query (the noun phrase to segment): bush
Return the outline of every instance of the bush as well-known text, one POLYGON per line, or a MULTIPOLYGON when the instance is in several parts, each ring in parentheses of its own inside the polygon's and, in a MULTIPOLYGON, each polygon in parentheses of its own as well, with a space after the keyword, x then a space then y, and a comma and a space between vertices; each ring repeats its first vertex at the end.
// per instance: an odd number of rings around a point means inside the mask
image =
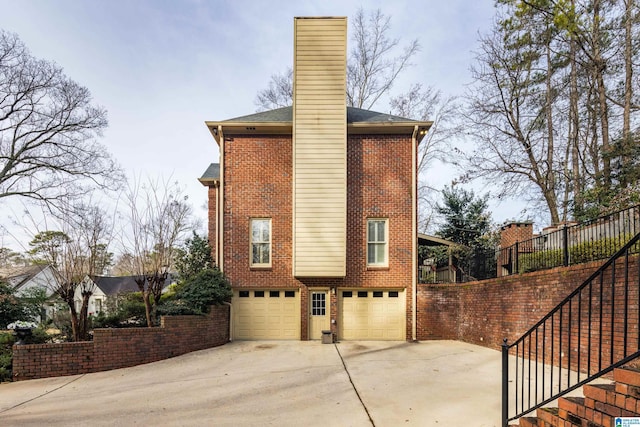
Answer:
MULTIPOLYGON (((591 261, 606 259, 611 257, 627 243, 631 240, 631 235, 621 235, 615 237, 583 242, 569 246, 569 264, 574 265, 591 261)), ((518 263, 518 273, 525 273, 564 265, 563 253, 563 249, 555 249, 551 250, 544 250, 531 253, 523 253, 519 254, 518 263)), ((630 248, 630 253, 636 253, 640 252, 640 241, 630 248)))
MULTIPOLYGON (((11 332, 0 332, 0 382, 12 380, 12 360, 13 356, 12 347, 17 340, 15 334, 11 332)), ((31 335, 25 338, 25 344, 44 344, 52 341, 52 337, 48 335, 45 329, 40 327, 38 328, 34 328, 31 335)))
POLYGON ((103 312, 99 312, 96 316, 91 316, 91 328, 116 328, 121 327, 121 323, 122 321, 121 316, 117 313, 111 314, 107 314, 103 312))
POLYGON ((538 270, 551 268, 563 265, 563 250, 558 249, 556 250, 546 250, 529 253, 520 253, 518 259, 518 273, 524 273, 538 270))
POLYGON ((201 271, 181 284, 176 291, 175 298, 172 302, 164 305, 163 309, 173 310, 177 314, 185 314, 189 310, 192 312, 187 314, 197 314, 208 313, 210 305, 218 305, 230 300, 232 293, 230 283, 221 271, 216 268, 210 268, 201 271))
POLYGON ((146 319, 145 306, 143 301, 141 292, 132 292, 117 296, 118 302, 117 307, 112 307, 113 312, 106 313, 101 312, 91 318, 91 328, 107 328, 130 327, 146 326, 146 319))
POLYGON ((25 338, 25 344, 43 344, 47 343, 52 342, 52 336, 48 334, 46 330, 42 327, 32 329, 32 335, 25 338))
MULTIPOLYGON (((576 264, 586 262, 593 260, 603 259, 611 257, 627 243, 631 240, 632 236, 628 235, 620 235, 620 236, 609 238, 605 238, 593 241, 587 241, 574 245, 569 248, 570 260, 570 264, 576 264)), ((630 248, 630 253, 636 253, 639 251, 640 245, 637 243, 630 248)))
POLYGON ((7 283, 0 282, 0 329, 5 329, 8 324, 17 320, 30 320, 25 318, 27 314, 24 305, 14 293, 13 289, 7 283))
POLYGON ((0 332, 0 382, 4 381, 8 381, 12 379, 12 347, 15 342, 15 337, 13 333, 0 332))

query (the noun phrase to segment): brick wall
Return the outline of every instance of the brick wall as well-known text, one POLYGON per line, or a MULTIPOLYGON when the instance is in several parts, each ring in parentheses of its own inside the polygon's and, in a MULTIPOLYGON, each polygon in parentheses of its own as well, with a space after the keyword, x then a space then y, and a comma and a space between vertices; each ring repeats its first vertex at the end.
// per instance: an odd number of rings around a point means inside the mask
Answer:
POLYGON ((13 379, 20 380, 82 374, 133 366, 161 360, 194 351, 222 345, 229 341, 229 305, 213 306, 208 316, 162 316, 160 328, 95 329, 93 342, 85 342, 47 344, 13 345, 13 379))
POLYGON ((290 136, 259 136, 227 138, 224 145, 224 172, 224 271, 234 288, 285 288, 301 290, 301 338, 307 339, 308 287, 341 287, 406 288, 407 306, 407 336, 411 335, 410 315, 412 267, 412 212, 411 137, 394 135, 352 135, 348 137, 347 166, 347 269, 345 278, 299 279, 292 276, 292 140, 290 136), (254 217, 269 217, 272 221, 272 268, 251 269, 249 265, 249 220, 254 217), (389 218, 389 268, 371 269, 366 266, 366 218, 389 218))
MULTIPOLYGON (((514 272, 510 270, 513 266, 513 263, 516 256, 515 250, 512 246, 517 242, 527 241, 533 238, 533 224, 530 222, 512 222, 501 227, 500 240, 500 246, 501 250, 498 255, 497 260, 497 276, 500 277, 509 275, 514 272)), ((527 250, 523 247, 518 250, 521 253, 527 250)))
POLYGON ((567 296, 602 264, 597 262, 559 268, 481 281, 458 284, 418 284, 418 335, 420 340, 437 339, 446 339, 459 340, 492 348, 499 349, 504 338, 514 340, 531 327, 567 296))
MULTIPOLYGON (((499 349, 505 337, 511 343, 532 327, 545 315, 579 286, 596 270, 601 266, 603 262, 594 262, 580 265, 553 269, 477 282, 444 285, 418 284, 418 338, 422 340, 437 339, 458 340, 492 348, 499 349)), ((602 356, 606 362, 610 358, 612 342, 614 359, 618 360, 623 357, 623 337, 626 330, 629 341, 629 351, 638 343, 638 266, 639 262, 637 254, 629 259, 629 276, 632 284, 629 288, 629 299, 625 316, 624 285, 624 258, 617 261, 615 275, 608 269, 603 279, 602 334, 600 330, 600 306, 594 301, 599 300, 600 286, 599 279, 594 281, 591 292, 595 297, 591 306, 592 318, 588 314, 588 288, 583 291, 580 306, 576 301, 571 308, 571 322, 568 308, 560 315, 555 315, 553 324, 555 357, 562 353, 563 363, 570 363, 575 370, 578 362, 578 345, 584 358, 580 360, 582 372, 587 365, 587 344, 591 342, 591 357, 592 363, 602 356), (558 332, 561 324, 563 329, 563 336, 558 332), (571 329, 572 341, 567 340, 571 329), (598 347, 602 338, 603 348, 598 347)), ((550 354, 548 349, 544 359, 550 362, 550 354)), ((540 356, 543 344, 539 341, 540 356)), ((551 331, 551 321, 546 330, 551 331)), ((531 347, 535 352, 535 342, 531 347)))
POLYGON ((533 224, 530 222, 512 222, 501 227, 500 240, 500 248, 506 248, 516 243, 531 239, 533 238, 533 224))

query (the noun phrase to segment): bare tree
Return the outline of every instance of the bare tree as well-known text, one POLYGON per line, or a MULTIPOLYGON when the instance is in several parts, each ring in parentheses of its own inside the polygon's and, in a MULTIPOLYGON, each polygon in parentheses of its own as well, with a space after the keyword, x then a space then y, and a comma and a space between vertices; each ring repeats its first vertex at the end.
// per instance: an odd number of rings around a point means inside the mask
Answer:
POLYGON ((145 305, 147 324, 150 328, 156 325, 156 309, 171 268, 174 262, 177 249, 187 233, 192 230, 190 219, 192 209, 182 191, 176 184, 148 180, 147 185, 135 185, 129 188, 127 199, 129 211, 129 223, 130 229, 128 233, 130 241, 127 248, 132 257, 135 279, 142 294, 145 305))
POLYGON ((360 108, 371 109, 381 97, 389 92, 397 78, 410 64, 411 58, 419 51, 420 47, 417 40, 413 40, 404 48, 400 54, 393 56, 399 43, 399 39, 391 39, 387 36, 390 29, 390 17, 384 15, 379 9, 366 15, 361 7, 353 20, 353 35, 352 39, 355 45, 351 52, 347 67, 347 99, 348 105, 360 108))
MULTIPOLYGON (((386 16, 379 9, 367 14, 361 7, 353 18, 352 31, 352 39, 354 46, 349 55, 347 67, 347 102, 349 106, 367 109, 371 109, 383 96, 388 94, 399 75, 411 65, 411 60, 420 48, 418 41, 414 40, 402 48, 399 47, 399 39, 389 39, 390 23, 390 17, 386 16)), ((268 88, 258 92, 255 103, 260 111, 283 107, 292 105, 293 97, 293 70, 289 67, 285 73, 272 75, 268 88)))
POLYGON ((431 226, 432 217, 435 211, 436 201, 440 194, 440 190, 432 186, 427 173, 434 166, 434 161, 438 160, 444 163, 456 162, 451 155, 449 143, 460 131, 459 126, 452 120, 456 110, 455 97, 444 97, 440 91, 430 86, 424 87, 419 84, 413 84, 409 91, 391 98, 390 105, 392 114, 412 119, 432 122, 431 128, 418 147, 418 193, 419 199, 418 214, 419 230, 426 233, 431 226))
POLYGON ((255 102, 260 110, 266 110, 290 106, 293 102, 293 70, 290 66, 283 74, 273 74, 269 83, 269 87, 258 92, 255 102))
POLYGON ((88 339, 88 306, 90 297, 95 291, 94 276, 102 273, 111 255, 107 249, 113 235, 113 217, 108 216, 103 209, 89 202, 79 202, 64 207, 63 212, 59 217, 50 219, 58 229, 38 232, 30 243, 31 255, 52 265, 58 273, 58 279, 52 290, 66 303, 70 311, 73 340, 79 341, 88 339), (81 301, 79 308, 76 303, 76 296, 79 292, 81 301))
POLYGON ((134 275, 136 271, 135 264, 135 260, 134 255, 128 252, 119 254, 119 255, 116 259, 114 265, 112 269, 112 274, 116 276, 129 276, 134 275))
MULTIPOLYGON (((406 45, 400 47, 400 40, 389 36, 391 25, 390 17, 382 13, 379 9, 368 13, 361 8, 352 20, 351 39, 353 46, 349 53, 347 68, 347 105, 372 110, 384 97, 389 97, 389 106, 385 110, 399 116, 419 120, 431 120, 434 124, 419 146, 419 173, 421 177, 419 187, 419 214, 420 230, 425 231, 429 226, 435 201, 440 191, 428 185, 426 172, 436 158, 445 162, 451 161, 451 156, 445 156, 447 143, 458 130, 453 126, 454 98, 445 96, 432 87, 414 83, 407 92, 394 95, 390 93, 398 78, 411 64, 411 60, 420 49, 418 41, 414 39, 406 45)), ((256 102, 259 110, 267 110, 291 105, 293 100, 293 72, 290 67, 285 73, 272 75, 268 88, 257 93, 256 102)))
POLYGON ((553 135, 549 133, 553 123, 548 123, 549 117, 547 94, 543 88, 548 84, 546 69, 545 45, 535 44, 523 27, 497 23, 493 33, 482 38, 477 63, 471 70, 476 84, 468 89, 466 117, 469 135, 477 141, 476 149, 467 155, 468 164, 466 178, 484 178, 496 183, 505 195, 517 192, 522 195, 529 191, 537 191, 546 203, 552 223, 558 223, 560 219, 555 173, 559 157, 555 151, 553 135))
POLYGON ((50 205, 60 205, 71 198, 85 194, 87 185, 108 189, 118 188, 124 176, 105 148, 95 140, 107 126, 107 114, 105 109, 91 104, 92 99, 89 90, 68 78, 60 67, 51 62, 34 58, 17 35, 0 30, 0 198, 19 196, 46 202, 50 205))

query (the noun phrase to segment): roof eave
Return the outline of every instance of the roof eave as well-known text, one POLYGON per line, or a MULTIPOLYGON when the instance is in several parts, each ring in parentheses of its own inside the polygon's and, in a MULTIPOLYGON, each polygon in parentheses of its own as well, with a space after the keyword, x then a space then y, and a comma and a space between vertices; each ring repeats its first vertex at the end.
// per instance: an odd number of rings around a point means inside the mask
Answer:
POLYGON ((348 124, 348 133, 355 134, 364 134, 368 133, 379 134, 388 134, 401 133, 412 134, 418 127, 418 143, 422 140, 434 122, 406 121, 408 122, 358 122, 348 124))
POLYGON ((418 239, 435 243, 439 245, 450 246, 455 246, 458 245, 454 242, 450 241, 446 239, 431 235, 424 234, 422 233, 418 233, 418 239))
MULTIPOLYGON (((207 121, 206 124, 218 144, 220 144, 218 127, 223 127, 225 136, 254 134, 258 135, 273 134, 288 134, 292 133, 293 126, 292 122, 219 122, 207 121)), ((420 142, 434 123, 430 121, 408 121, 404 122, 356 122, 347 124, 347 130, 349 134, 356 134, 375 133, 382 134, 405 133, 411 134, 417 125, 419 130, 418 137, 420 142)))
POLYGON ((215 187, 219 186, 220 181, 219 179, 211 178, 198 178, 198 180, 203 186, 210 187, 215 187))
POLYGON ((218 130, 221 126, 224 130, 224 136, 253 134, 257 135, 282 134, 287 134, 292 132, 292 122, 205 122, 205 123, 216 140, 219 145, 220 143, 218 130))

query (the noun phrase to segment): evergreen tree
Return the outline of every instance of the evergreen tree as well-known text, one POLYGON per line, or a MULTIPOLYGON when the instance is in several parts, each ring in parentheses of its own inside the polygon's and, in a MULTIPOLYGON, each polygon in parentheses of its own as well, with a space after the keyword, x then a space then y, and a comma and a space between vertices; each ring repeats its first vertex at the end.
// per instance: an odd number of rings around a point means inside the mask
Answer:
POLYGON ((176 269, 179 275, 181 281, 189 280, 205 269, 210 269, 215 265, 212 257, 211 248, 206 238, 200 236, 194 231, 192 237, 186 240, 185 248, 179 252, 176 258, 176 269))
POLYGON ((445 187, 442 192, 443 200, 443 204, 436 204, 437 213, 443 216, 445 222, 440 226, 436 234, 446 239, 462 245, 471 247, 476 245, 480 238, 489 232, 491 228, 491 214, 488 210, 488 194, 481 197, 476 197, 473 191, 453 186, 451 187, 445 187))

